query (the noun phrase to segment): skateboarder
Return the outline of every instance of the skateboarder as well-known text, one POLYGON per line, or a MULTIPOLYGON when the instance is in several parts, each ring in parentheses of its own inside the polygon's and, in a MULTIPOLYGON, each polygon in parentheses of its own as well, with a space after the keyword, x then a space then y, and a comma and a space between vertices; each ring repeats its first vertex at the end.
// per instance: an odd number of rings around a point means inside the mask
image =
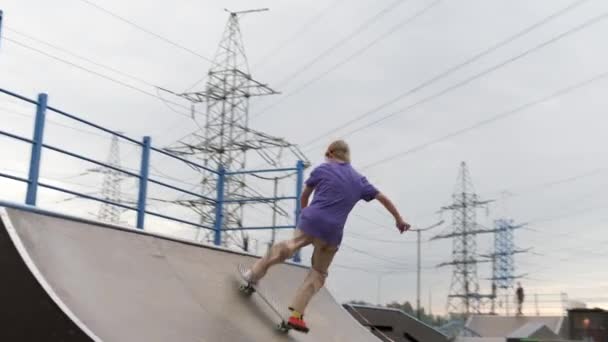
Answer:
POLYGON ((276 244, 270 248, 266 255, 245 272, 245 277, 248 282, 255 284, 264 277, 270 267, 280 263, 291 257, 296 251, 310 244, 314 246, 310 271, 296 292, 289 307, 290 315, 287 326, 300 331, 309 331, 302 316, 310 300, 323 286, 328 275, 328 269, 341 242, 345 223, 350 212, 357 202, 362 199, 368 202, 376 199, 391 213, 395 220, 397 229, 402 233, 410 228, 388 197, 381 193, 350 165, 350 147, 341 139, 330 144, 325 153, 326 161, 314 169, 305 183, 306 185, 301 197, 302 212, 293 238, 276 244), (309 199, 314 190, 314 197, 309 207, 309 199))

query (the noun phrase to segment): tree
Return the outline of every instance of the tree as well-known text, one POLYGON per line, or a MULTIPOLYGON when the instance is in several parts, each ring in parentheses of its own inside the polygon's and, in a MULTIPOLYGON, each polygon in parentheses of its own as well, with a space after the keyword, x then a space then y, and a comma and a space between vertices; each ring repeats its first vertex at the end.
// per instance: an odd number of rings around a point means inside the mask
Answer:
POLYGON ((393 302, 389 304, 386 305, 386 307, 391 308, 398 309, 403 311, 408 314, 413 315, 415 314, 413 307, 408 301, 406 301, 401 304, 400 304, 397 302, 393 302))
POLYGON ((352 300, 346 303, 349 304, 358 305, 373 306, 373 304, 365 302, 365 301, 352 300))

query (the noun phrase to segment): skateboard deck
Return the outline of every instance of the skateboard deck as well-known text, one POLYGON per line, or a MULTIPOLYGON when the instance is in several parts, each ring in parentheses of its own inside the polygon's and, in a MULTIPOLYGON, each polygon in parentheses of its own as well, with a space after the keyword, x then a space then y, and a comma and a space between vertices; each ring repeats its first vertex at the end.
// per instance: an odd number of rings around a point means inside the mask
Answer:
POLYGON ((241 280, 241 284, 239 287, 240 292, 244 293, 244 294, 249 296, 255 293, 261 298, 264 303, 266 303, 271 310, 276 316, 276 318, 281 321, 276 325, 276 329, 281 332, 286 333, 292 329, 288 325, 283 316, 280 312, 278 308, 280 306, 278 302, 273 298, 267 294, 257 285, 249 283, 245 277, 245 272, 247 271, 247 267, 242 264, 237 264, 237 270, 241 280))

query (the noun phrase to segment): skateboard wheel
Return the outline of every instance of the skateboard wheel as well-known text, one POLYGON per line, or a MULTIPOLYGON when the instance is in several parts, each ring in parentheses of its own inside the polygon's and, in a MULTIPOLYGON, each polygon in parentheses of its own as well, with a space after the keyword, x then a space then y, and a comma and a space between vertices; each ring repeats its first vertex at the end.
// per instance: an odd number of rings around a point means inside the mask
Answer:
POLYGON ((252 294, 255 290, 254 288, 249 285, 243 284, 239 286, 239 288, 241 292, 245 293, 246 294, 252 294))
POLYGON ((285 322, 283 322, 277 325, 277 330, 278 330, 283 333, 287 333, 289 330, 290 329, 285 322))

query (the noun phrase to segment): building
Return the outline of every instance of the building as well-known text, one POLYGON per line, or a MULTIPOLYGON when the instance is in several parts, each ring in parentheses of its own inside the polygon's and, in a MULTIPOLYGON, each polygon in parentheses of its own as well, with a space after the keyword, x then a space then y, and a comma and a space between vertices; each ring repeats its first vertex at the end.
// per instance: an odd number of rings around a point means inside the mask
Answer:
POLYGON ((589 309, 580 308, 578 309, 572 309, 568 310, 569 324, 569 338, 574 340, 596 342, 608 342, 608 311, 599 308, 589 309))

